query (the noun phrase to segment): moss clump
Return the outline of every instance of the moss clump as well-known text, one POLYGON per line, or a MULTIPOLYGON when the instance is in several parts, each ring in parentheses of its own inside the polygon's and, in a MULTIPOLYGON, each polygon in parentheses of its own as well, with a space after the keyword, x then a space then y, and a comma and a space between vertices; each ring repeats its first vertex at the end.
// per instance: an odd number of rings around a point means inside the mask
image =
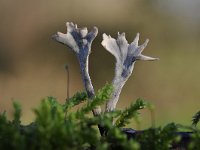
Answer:
MULTIPOLYGON (((34 122, 26 126, 21 125, 20 119, 21 115, 21 108, 18 103, 14 102, 14 119, 11 121, 8 120, 5 112, 0 114, 0 149, 4 150, 9 149, 9 150, 16 149, 24 150, 28 149, 33 150, 57 150, 55 149, 64 150, 68 149, 73 150, 112 150, 116 149, 135 150, 146 150, 150 149, 159 150, 166 150, 171 148, 181 140, 181 136, 177 134, 178 128, 174 123, 167 125, 164 127, 152 128, 152 127, 144 131, 136 131, 129 136, 126 136, 130 133, 121 128, 128 124, 130 119, 135 117, 137 118, 139 114, 139 110, 149 106, 150 104, 141 99, 136 100, 136 102, 130 105, 130 107, 122 111, 107 112, 95 117, 90 115, 89 112, 97 106, 106 102, 109 98, 113 89, 111 85, 105 85, 97 94, 92 101, 87 101, 85 105, 75 112, 71 111, 70 109, 79 104, 87 100, 87 94, 84 92, 75 94, 72 98, 68 99, 65 104, 59 104, 56 99, 52 97, 48 97, 42 100, 38 108, 34 110, 36 118, 34 122), (97 126, 103 127, 104 131, 104 134, 100 135, 97 126)), ((192 133, 188 148, 193 149, 200 149, 200 131, 195 127, 191 127, 192 133)))

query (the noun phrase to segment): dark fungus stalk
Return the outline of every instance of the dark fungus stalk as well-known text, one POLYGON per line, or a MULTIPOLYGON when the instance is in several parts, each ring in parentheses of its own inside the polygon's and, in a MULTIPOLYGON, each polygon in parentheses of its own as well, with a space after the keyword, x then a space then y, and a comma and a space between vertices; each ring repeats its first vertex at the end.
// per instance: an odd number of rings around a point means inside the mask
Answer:
MULTIPOLYGON (((93 27, 92 32, 91 30, 88 34, 88 31, 86 27, 82 28, 77 28, 77 25, 72 23, 67 22, 66 24, 67 28, 67 32, 66 34, 59 32, 56 33, 58 34, 53 35, 53 39, 54 39, 59 42, 66 45, 75 52, 76 55, 78 59, 80 67, 82 78, 84 84, 89 100, 92 100, 95 95, 94 89, 89 75, 88 67, 89 55, 91 51, 91 45, 93 40, 94 40, 98 33, 98 29, 97 27, 93 27)), ((95 116, 100 114, 101 112, 101 110, 100 105, 93 110, 93 113, 95 116)))
POLYGON ((158 58, 154 58, 147 56, 145 56, 141 54, 144 49, 147 45, 149 40, 147 39, 142 45, 138 46, 139 37, 139 33, 138 32, 135 38, 131 44, 128 44, 128 43, 125 37, 125 33, 119 34, 118 32, 118 37, 119 38, 115 39, 110 36, 107 36, 104 32, 103 36, 103 40, 102 43, 103 47, 113 55, 114 55, 116 59, 115 76, 112 83, 114 88, 114 90, 110 100, 107 102, 106 107, 106 111, 113 111, 115 108, 119 98, 119 96, 124 85, 132 73, 136 60, 144 60, 149 61, 158 60, 158 58))

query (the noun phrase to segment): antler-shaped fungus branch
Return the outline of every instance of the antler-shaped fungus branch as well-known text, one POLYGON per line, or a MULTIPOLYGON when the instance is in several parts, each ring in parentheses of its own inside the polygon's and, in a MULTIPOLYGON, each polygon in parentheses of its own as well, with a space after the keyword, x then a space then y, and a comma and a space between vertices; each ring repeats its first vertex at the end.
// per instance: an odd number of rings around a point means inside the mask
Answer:
POLYGON ((118 101, 119 97, 119 96, 124 85, 130 76, 133 70, 136 60, 147 60, 149 61, 158 60, 158 58, 154 58, 147 56, 141 54, 144 49, 147 45, 149 40, 147 39, 142 45, 138 46, 139 37, 139 33, 138 32, 135 38, 131 44, 128 44, 128 43, 125 37, 125 33, 119 34, 118 32, 118 36, 117 40, 111 37, 112 36, 107 36, 104 32, 103 36, 103 40, 102 43, 103 47, 113 55, 114 55, 116 59, 115 76, 112 83, 114 88, 114 90, 111 99, 107 102, 106 107, 106 111, 110 111, 114 110, 118 101))
MULTIPOLYGON (((54 39, 59 42, 66 45, 75 52, 76 55, 78 59, 80 65, 81 73, 84 85, 87 93, 90 100, 95 96, 94 88, 93 88, 91 80, 89 75, 88 68, 89 55, 91 51, 91 45, 93 40, 94 40, 98 33, 98 28, 96 27, 93 28, 91 32, 88 33, 88 31, 86 27, 82 28, 77 28, 77 25, 72 23, 67 22, 66 24, 67 28, 67 32, 66 34, 59 32, 56 33, 58 34, 53 35, 53 39, 54 39)), ((99 107, 97 107, 93 112, 94 115, 99 115, 101 112, 101 108, 99 107)))

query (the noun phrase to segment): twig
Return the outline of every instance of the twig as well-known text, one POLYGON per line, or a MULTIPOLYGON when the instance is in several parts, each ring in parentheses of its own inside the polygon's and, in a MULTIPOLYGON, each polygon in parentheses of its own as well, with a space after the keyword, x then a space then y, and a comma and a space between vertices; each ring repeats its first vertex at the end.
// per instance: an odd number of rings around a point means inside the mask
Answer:
POLYGON ((68 65, 65 65, 65 68, 67 72, 67 99, 65 100, 68 100, 70 95, 69 94, 70 90, 69 92, 70 88, 70 80, 69 67, 68 65))

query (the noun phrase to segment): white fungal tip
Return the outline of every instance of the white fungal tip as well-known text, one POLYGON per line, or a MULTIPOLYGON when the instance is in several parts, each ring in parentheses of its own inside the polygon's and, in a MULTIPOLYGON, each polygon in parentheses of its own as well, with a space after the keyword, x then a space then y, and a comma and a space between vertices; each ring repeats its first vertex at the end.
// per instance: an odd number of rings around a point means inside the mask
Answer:
POLYGON ((80 28, 80 33, 83 39, 88 33, 88 31, 86 27, 85 27, 81 29, 80 28))
POLYGON ((125 32, 124 31, 121 35, 121 36, 125 36, 125 32))
POLYGON ((104 32, 103 35, 103 39, 106 39, 108 37, 104 32))

